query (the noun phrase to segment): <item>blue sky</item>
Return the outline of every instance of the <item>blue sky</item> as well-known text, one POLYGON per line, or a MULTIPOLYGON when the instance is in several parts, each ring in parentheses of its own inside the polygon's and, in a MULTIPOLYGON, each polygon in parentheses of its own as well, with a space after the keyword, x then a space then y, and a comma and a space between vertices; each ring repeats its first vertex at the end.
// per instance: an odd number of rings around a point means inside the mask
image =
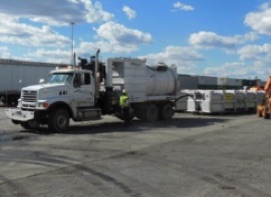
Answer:
POLYGON ((271 0, 158 0, 154 1, 124 0, 101 0, 97 1, 82 0, 1 0, 0 13, 0 58, 6 58, 61 63, 71 63, 71 37, 72 27, 69 23, 73 22, 74 38, 74 50, 78 56, 89 57, 100 47, 103 60, 109 57, 133 57, 146 58, 149 64, 154 64, 162 61, 169 65, 176 65, 180 74, 203 75, 223 77, 246 78, 254 79, 256 77, 265 80, 271 73, 271 0))

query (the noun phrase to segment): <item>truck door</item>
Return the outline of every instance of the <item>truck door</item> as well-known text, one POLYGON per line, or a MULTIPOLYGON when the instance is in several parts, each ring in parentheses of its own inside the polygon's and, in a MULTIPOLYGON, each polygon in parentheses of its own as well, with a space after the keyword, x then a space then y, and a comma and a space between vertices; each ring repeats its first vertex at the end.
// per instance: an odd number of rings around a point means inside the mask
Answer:
POLYGON ((73 83, 74 89, 73 97, 76 107, 90 107, 94 106, 94 94, 93 81, 91 81, 91 77, 90 73, 76 73, 73 83))

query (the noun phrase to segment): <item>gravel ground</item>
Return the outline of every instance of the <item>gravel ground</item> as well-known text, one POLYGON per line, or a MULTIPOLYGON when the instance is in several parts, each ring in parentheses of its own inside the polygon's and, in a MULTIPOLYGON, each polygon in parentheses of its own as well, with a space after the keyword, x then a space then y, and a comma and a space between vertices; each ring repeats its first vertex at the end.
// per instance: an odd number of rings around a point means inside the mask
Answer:
POLYGON ((113 117, 106 116, 103 120, 93 122, 73 123, 66 133, 48 133, 46 127, 40 131, 26 131, 17 125, 13 125, 5 115, 5 108, 0 108, 0 197, 48 197, 86 197, 90 196, 99 197, 109 196, 124 197, 213 197, 245 196, 271 197, 271 190, 270 186, 271 180, 271 136, 270 127, 271 121, 257 118, 255 114, 221 115, 198 115, 183 113, 176 114, 172 120, 150 123, 134 120, 131 127, 124 127, 123 122, 113 117))

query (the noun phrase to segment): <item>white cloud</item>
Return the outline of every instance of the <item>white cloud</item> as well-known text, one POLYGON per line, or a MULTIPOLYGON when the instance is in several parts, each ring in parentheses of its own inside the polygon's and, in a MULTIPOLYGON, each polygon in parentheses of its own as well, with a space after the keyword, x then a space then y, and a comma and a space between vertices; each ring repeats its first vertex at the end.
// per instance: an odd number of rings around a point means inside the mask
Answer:
POLYGON ((114 16, 114 15, 103 10, 102 5, 96 1, 94 5, 91 0, 48 0, 44 1, 30 0, 25 1, 11 0, 7 1, 2 1, 0 8, 0 13, 11 15, 17 18, 27 19, 31 20, 35 22, 44 23, 50 25, 69 25, 70 22, 79 23, 87 22, 92 23, 98 22, 107 21, 111 20, 114 16))
MULTIPOLYGON (((97 2, 93 5, 91 1, 92 0, 78 0, 79 3, 79 1, 83 2, 83 5, 85 5, 85 9, 86 8, 84 13, 85 13, 87 21, 86 22, 94 23, 95 22, 102 22, 109 21, 114 18, 114 15, 110 13, 103 10, 102 5, 101 3, 97 2)), ((79 9, 78 11, 80 11, 79 9)))
POLYGON ((239 49, 237 53, 240 55, 240 59, 243 61, 250 62, 251 66, 252 65, 250 69, 253 69, 255 74, 254 75, 265 80, 267 79, 271 72, 271 66, 270 68, 271 62, 271 44, 264 44, 262 45, 249 45, 239 49))
POLYGON ((10 58, 10 54, 8 48, 9 47, 4 46, 0 46, 0 58, 10 58))
POLYGON ((154 64, 158 62, 163 62, 167 64, 168 65, 175 64, 177 67, 179 73, 184 73, 191 74, 194 72, 195 66, 196 63, 203 60, 203 56, 199 53, 193 48, 192 47, 172 46, 167 46, 164 51, 159 53, 154 54, 150 54, 143 56, 139 57, 142 58, 146 58, 148 63, 150 64, 154 64))
POLYGON ((205 69, 204 74, 210 76, 226 77, 230 77, 242 79, 246 79, 250 78, 253 79, 256 77, 263 80, 266 80, 269 76, 271 72, 271 69, 269 65, 263 64, 263 62, 258 62, 256 61, 251 63, 243 62, 236 62, 226 63, 220 66, 209 67, 205 69))
POLYGON ((271 35, 271 9, 270 4, 266 3, 265 3, 261 5, 260 11, 256 12, 251 12, 247 14, 245 18, 244 23, 259 33, 264 34, 271 35))
POLYGON ((177 8, 184 11, 193 11, 194 9, 194 7, 193 6, 184 4, 180 2, 177 2, 172 5, 174 6, 172 7, 177 8))
POLYGON ((25 45, 32 46, 41 46, 39 45, 46 46, 63 46, 69 43, 70 39, 64 36, 59 34, 51 29, 47 26, 37 27, 29 25, 24 23, 20 23, 19 19, 5 14, 0 14, 0 21, 1 25, 0 32, 0 42, 4 43, 15 44, 25 45))
MULTIPOLYGON (((83 57, 89 57, 91 54, 91 52, 95 52, 98 48, 99 49, 103 52, 102 53, 115 53, 119 52, 115 49, 114 50, 114 45, 113 45, 108 42, 103 41, 91 42, 86 42, 84 41, 80 43, 80 44, 75 50, 78 56, 83 57)), ((120 51, 125 53, 131 52, 129 51, 120 51)))
POLYGON ((44 49, 40 49, 36 51, 34 51, 25 55, 25 58, 29 59, 33 59, 34 58, 44 62, 61 63, 70 64, 71 62, 71 51, 67 51, 58 49, 48 50, 44 49))
POLYGON ((149 43, 152 41, 152 38, 150 34, 149 33, 145 33, 141 31, 127 28, 123 25, 110 21, 112 22, 108 22, 101 25, 97 31, 98 36, 99 36, 108 40, 112 43, 117 43, 125 45, 128 44, 149 43))
POLYGON ((241 61, 239 62, 226 63, 220 66, 206 68, 204 72, 205 75, 222 76, 228 77, 245 78, 252 78, 257 77, 261 79, 266 80, 269 75, 270 75, 271 71, 271 44, 265 44, 261 45, 248 45, 241 48, 237 51, 237 55, 238 53, 241 61))
POLYGON ((249 76, 254 76, 252 75, 256 72, 255 71, 252 67, 248 65, 243 62, 232 62, 230 63, 226 63, 220 66, 213 67, 209 67, 204 70, 204 74, 208 76, 228 77, 239 78, 246 78, 249 76))
MULTIPOLYGON (((115 16, 103 10, 102 6, 99 2, 91 3, 94 1, 88 0, 57 0, 59 1, 51 0, 42 1, 30 0, 22 1, 12 0, 1 2, 0 11, 0 22, 1 26, 0 31, 0 43, 6 44, 10 44, 13 46, 19 45, 31 47, 40 47, 44 48, 49 47, 60 48, 69 47, 71 40, 70 38, 59 33, 52 29, 52 26, 70 25, 70 22, 78 23, 83 22, 89 23, 104 22, 112 19, 115 16)), ((48 53, 48 51, 41 51, 39 50, 34 53, 42 59, 41 52, 46 56, 45 52, 48 53)), ((56 51, 55 55, 51 54, 53 58, 60 51, 56 51)), ((1 57, 9 55, 6 52, 3 56, 3 51, 1 57)), ((29 52, 34 48, 28 48, 29 52)), ((59 57, 55 58, 59 60, 59 57)))
POLYGON ((220 48, 230 50, 234 49, 236 46, 244 43, 248 41, 252 41, 256 39, 257 37, 257 35, 256 34, 252 32, 244 35, 224 36, 219 35, 213 32, 210 32, 202 31, 200 32, 191 34, 189 38, 189 40, 190 44, 196 46, 196 47, 209 48, 220 48))
POLYGON ((243 60, 259 60, 270 59, 271 61, 271 44, 264 44, 262 45, 248 45, 238 50, 238 54, 240 55, 240 59, 243 60))
MULTIPOLYGON (((113 21, 102 24, 97 30, 96 28, 97 36, 99 40, 95 45, 106 49, 103 51, 107 51, 110 50, 111 52, 120 53, 122 52, 127 53, 137 50, 138 46, 145 43, 151 43, 152 41, 152 36, 148 33, 133 29, 130 29, 118 23, 112 22, 113 21)), ((94 44, 87 44, 89 45, 93 45, 94 44)))
POLYGON ((152 38, 150 34, 149 33, 145 33, 138 30, 132 29, 130 29, 120 24, 111 21, 103 24, 97 29, 95 29, 95 30, 97 34, 96 36, 97 40, 96 42, 88 42, 82 41, 77 49, 74 49, 77 51, 78 55, 83 56, 90 55, 85 53, 87 51, 95 51, 100 48, 103 53, 130 53, 134 51, 138 50, 138 48, 141 44, 150 43, 152 42, 152 38))
POLYGON ((127 6, 123 6, 123 9, 122 9, 125 14, 127 15, 130 20, 136 17, 136 12, 134 10, 127 6))

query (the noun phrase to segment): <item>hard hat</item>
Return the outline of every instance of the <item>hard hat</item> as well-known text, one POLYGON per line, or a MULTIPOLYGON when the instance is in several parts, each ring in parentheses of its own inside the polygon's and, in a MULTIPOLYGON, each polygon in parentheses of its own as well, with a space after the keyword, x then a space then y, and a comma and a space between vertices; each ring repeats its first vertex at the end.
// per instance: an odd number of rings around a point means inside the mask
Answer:
POLYGON ((123 89, 122 92, 123 94, 127 93, 125 89, 123 89))

